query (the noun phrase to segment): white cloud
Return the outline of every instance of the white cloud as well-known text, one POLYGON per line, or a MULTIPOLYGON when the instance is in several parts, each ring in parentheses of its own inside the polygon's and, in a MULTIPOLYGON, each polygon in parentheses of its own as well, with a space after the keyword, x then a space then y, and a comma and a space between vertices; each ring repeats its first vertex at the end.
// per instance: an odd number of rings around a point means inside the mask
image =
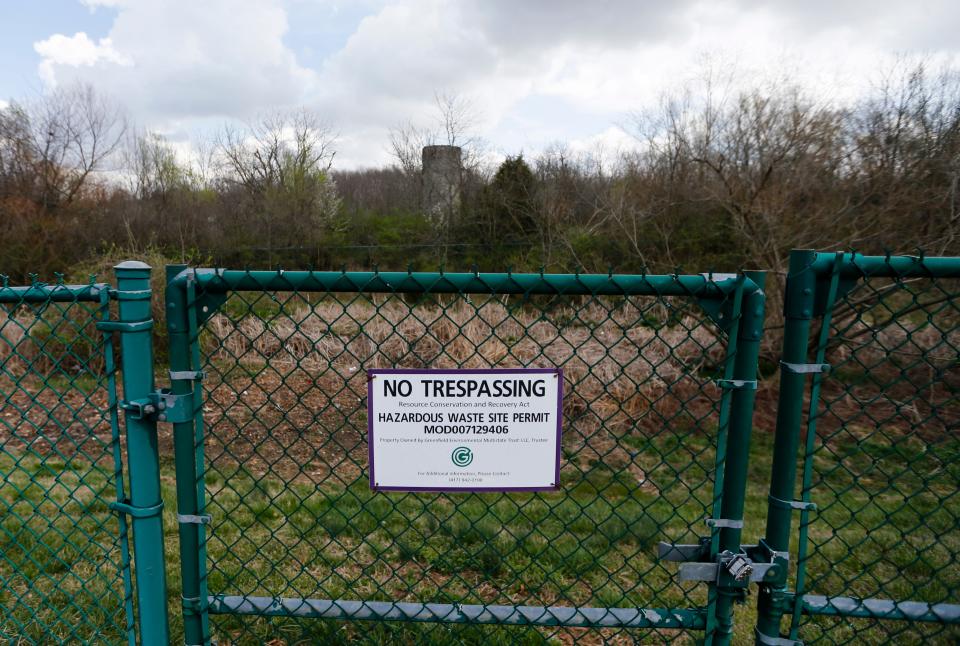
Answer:
MULTIPOLYGON (((553 132, 547 139, 602 138, 609 147, 618 129, 608 125, 624 121, 631 111, 655 106, 664 91, 674 91, 708 72, 723 77, 737 69, 736 82, 745 85, 787 77, 827 100, 845 100, 865 91, 880 66, 891 62, 898 47, 911 47, 917 36, 897 32, 897 20, 920 29, 910 11, 890 4, 882 9, 871 3, 870 17, 859 20, 863 6, 837 12, 837 20, 812 19, 808 12, 744 0, 639 3, 632 0, 607 0, 601 9, 578 0, 558 0, 548 5, 502 0, 466 0, 457 4, 435 0, 395 0, 363 20, 341 50, 325 60, 313 104, 331 117, 343 134, 340 163, 386 161, 386 128, 408 119, 424 121, 432 112, 435 91, 453 91, 472 98, 485 118, 481 128, 491 134, 528 97, 545 97, 597 119, 591 135, 584 135, 582 126, 565 130, 563 123, 536 124, 528 131, 553 132), (863 24, 869 24, 870 34, 863 33, 863 24)), ((543 141, 543 136, 493 142, 507 154, 543 141)), ((935 8, 943 20, 958 11, 942 1, 935 8)), ((516 129, 499 127, 500 132, 516 134, 516 129)))
MULTIPOLYGON (((562 138, 586 149, 602 141, 604 149, 628 144, 621 129, 610 125, 624 122, 631 111, 655 106, 663 90, 674 90, 708 71, 721 77, 736 69, 738 84, 782 77, 803 84, 825 100, 842 100, 859 95, 898 52, 923 50, 940 58, 960 52, 952 28, 960 14, 956 0, 930 0, 921 12, 912 5, 891 0, 810 0, 806 3, 767 3, 756 0, 680 0, 662 4, 629 0, 526 2, 519 0, 369 0, 364 19, 352 22, 316 69, 305 68, 293 52, 318 51, 315 28, 287 22, 304 0, 204 0, 80 0, 87 8, 115 11, 113 26, 103 39, 57 34, 36 44, 42 77, 49 83, 78 79, 91 82, 127 104, 140 124, 175 134, 272 109, 304 105, 317 109, 340 133, 338 167, 386 163, 387 129, 407 120, 430 122, 435 92, 455 92, 473 100, 483 119, 478 127, 500 153, 535 152, 546 143, 562 138)), ((344 8, 338 0, 322 0, 331 17, 344 8)))
POLYGON ((299 66, 294 55, 283 42, 288 28, 285 11, 278 0, 253 3, 216 0, 197 2, 190 0, 125 0, 121 2, 97 0, 92 4, 114 6, 118 11, 108 37, 94 43, 84 33, 71 37, 56 34, 34 46, 42 58, 40 73, 49 84, 73 79, 92 83, 126 102, 138 116, 152 122, 208 116, 245 117, 258 111, 299 103, 314 80, 314 72, 299 66))
POLYGON ((92 40, 82 31, 71 37, 57 34, 34 44, 34 49, 43 59, 39 66, 39 73, 43 81, 50 86, 56 85, 56 66, 66 66, 75 68, 95 66, 100 63, 128 66, 132 65, 132 60, 128 57, 124 56, 114 48, 110 38, 103 38, 96 42, 92 40))

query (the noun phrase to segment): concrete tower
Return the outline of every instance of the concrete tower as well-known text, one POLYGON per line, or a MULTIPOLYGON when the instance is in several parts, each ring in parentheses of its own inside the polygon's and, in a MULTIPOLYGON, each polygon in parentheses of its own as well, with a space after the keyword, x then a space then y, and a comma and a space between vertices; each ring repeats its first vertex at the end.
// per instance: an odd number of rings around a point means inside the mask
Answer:
POLYGON ((422 206, 425 213, 432 218, 435 224, 445 229, 459 210, 462 178, 461 148, 457 146, 445 145, 433 145, 422 148, 422 206))

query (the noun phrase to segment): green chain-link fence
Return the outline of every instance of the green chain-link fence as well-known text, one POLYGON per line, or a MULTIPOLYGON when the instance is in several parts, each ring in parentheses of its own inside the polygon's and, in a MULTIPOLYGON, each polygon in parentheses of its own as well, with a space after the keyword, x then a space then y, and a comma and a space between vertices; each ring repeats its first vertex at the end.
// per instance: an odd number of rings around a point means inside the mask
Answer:
POLYGON ((95 325, 109 316, 108 287, 100 283, 78 286, 34 284, 26 287, 10 287, 5 280, 0 290, 0 511, 0 636, 14 642, 94 641, 117 642, 132 634, 132 600, 126 520, 112 512, 108 505, 124 497, 114 394, 115 367, 112 346, 95 325))
POLYGON ((0 286, 0 537, 0 635, 15 643, 135 643, 137 636, 150 643, 166 643, 168 631, 156 425, 141 414, 153 388, 149 266, 132 261, 117 266, 117 288, 92 281, 86 285, 45 284, 38 281, 24 287, 10 286, 5 278, 0 286), (126 418, 124 435, 120 433, 119 412, 122 407, 126 418), (136 556, 131 560, 128 526, 136 556), (117 399, 121 380, 125 399, 117 399))
MULTIPOLYGON (((775 463, 767 537, 779 549, 788 549, 791 514, 799 513, 799 536, 792 541, 791 553, 798 555, 795 598, 776 590, 764 599, 768 609, 786 611, 792 638, 808 643, 879 643, 897 639, 907 643, 956 643, 960 635, 960 411, 960 258, 873 257, 800 251, 793 254, 787 292, 787 321, 777 438, 781 460, 775 463), (800 443, 799 498, 794 502, 792 473, 800 443)), ((776 610, 769 623, 760 625, 760 635, 774 635, 776 610)))
POLYGON ((0 286, 0 635, 29 642, 80 641, 168 643, 159 480, 174 481, 172 466, 159 461, 157 422, 172 422, 180 557, 169 562, 183 593, 172 634, 186 643, 492 643, 693 641, 771 644, 904 642, 955 643, 960 635, 960 508, 958 482, 960 259, 800 252, 791 255, 775 437, 769 415, 776 380, 760 378, 761 412, 751 438, 763 312, 763 275, 663 276, 224 271, 169 267, 166 303, 171 389, 154 389, 148 267, 136 262, 120 265, 116 290, 105 284, 0 286), (564 368, 561 490, 535 493, 373 493, 367 479, 366 370, 387 368, 564 368), (753 608, 741 608, 734 636, 732 606, 758 582, 757 632, 748 634, 753 608))
MULTIPOLYGON (((182 526, 187 643, 213 638, 222 643, 257 643, 270 639, 434 643, 498 641, 676 639, 687 630, 726 634, 732 597, 702 583, 677 581, 675 564, 657 560, 657 541, 694 544, 711 533, 705 519, 742 514, 743 475, 729 479, 732 507, 722 507, 716 466, 724 467, 727 434, 739 437, 727 460, 743 471, 763 310, 762 292, 744 276, 567 276, 500 274, 215 271, 174 269, 169 273, 168 310, 175 387, 190 394, 198 369, 204 373, 197 426, 177 426, 178 483, 189 514, 182 526), (367 470, 366 369, 557 367, 564 369, 565 389, 560 493, 373 493, 367 470), (382 623, 303 622, 300 617, 388 620, 382 623), (747 423, 730 425, 731 405, 747 423), (203 618, 209 589, 212 630, 203 618)), ((717 526, 707 554, 739 544, 739 528, 717 526)))

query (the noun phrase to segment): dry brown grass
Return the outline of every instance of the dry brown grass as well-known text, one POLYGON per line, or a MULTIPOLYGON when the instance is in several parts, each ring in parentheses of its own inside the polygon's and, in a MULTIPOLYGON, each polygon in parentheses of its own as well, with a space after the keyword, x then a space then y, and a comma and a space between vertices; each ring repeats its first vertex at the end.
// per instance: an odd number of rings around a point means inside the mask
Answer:
POLYGON ((305 467, 324 478, 326 462, 346 481, 366 464, 365 423, 366 369, 390 367, 419 368, 563 367, 564 377, 565 447, 583 467, 599 459, 616 468, 633 463, 619 439, 631 433, 655 433, 675 429, 711 431, 719 391, 711 382, 725 350, 711 325, 703 323, 698 311, 677 306, 670 324, 648 325, 650 318, 669 319, 667 305, 650 299, 590 300, 549 309, 512 305, 493 299, 471 302, 464 298, 412 306, 398 298, 359 299, 346 303, 330 298, 266 320, 253 314, 234 318, 222 313, 210 319, 203 341, 212 378, 206 383, 211 398, 205 415, 214 443, 207 456, 291 474, 305 467))
POLYGON ((0 445, 0 450, 15 453, 28 450, 44 455, 55 453, 67 460, 78 457, 96 462, 108 458, 104 449, 111 441, 102 338, 94 324, 95 307, 73 304, 59 309, 45 311, 26 306, 0 308, 0 445))

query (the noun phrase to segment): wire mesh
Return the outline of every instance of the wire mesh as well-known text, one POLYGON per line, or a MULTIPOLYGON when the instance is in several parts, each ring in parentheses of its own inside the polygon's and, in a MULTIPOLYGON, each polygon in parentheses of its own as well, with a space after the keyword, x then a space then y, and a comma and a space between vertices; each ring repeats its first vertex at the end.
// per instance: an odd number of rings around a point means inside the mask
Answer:
MULTIPOLYGON (((690 296, 648 295, 546 292, 543 283, 515 294, 432 291, 442 280, 427 281, 415 293, 373 292, 344 273, 336 292, 285 281, 279 272, 270 291, 234 291, 196 334, 205 375, 203 409, 207 527, 208 587, 215 598, 212 613, 232 613, 261 603, 259 614, 309 613, 313 606, 298 599, 334 600, 333 609, 345 609, 341 600, 496 605, 595 607, 611 622, 614 608, 669 608, 702 610, 708 601, 706 585, 675 580, 675 566, 656 561, 656 540, 697 543, 713 503, 713 472, 721 391, 715 384, 728 360, 726 337, 690 296), (505 368, 562 366, 565 380, 560 493, 372 493, 367 478, 366 370, 373 368, 505 368), (275 599, 294 600, 281 610, 275 599)), ((257 643, 265 640, 392 643, 610 642, 679 639, 690 634, 667 628, 592 628, 453 625, 446 623, 342 622, 213 614, 214 639, 221 643, 257 643)), ((200 284, 193 305, 204 312, 224 289, 205 290, 200 284)))
MULTIPOLYGON (((804 458, 808 469, 802 495, 818 505, 818 511, 802 514, 801 529, 807 539, 801 546, 801 567, 806 573, 798 593, 823 596, 844 607, 841 597, 949 604, 960 604, 960 454, 958 390, 960 386, 960 279, 940 276, 917 258, 907 271, 898 271, 890 262, 861 268, 862 277, 849 292, 841 286, 828 313, 829 334, 817 349, 832 369, 819 380, 820 393, 804 458)), ((891 621, 881 617, 893 607, 891 603, 876 604, 865 618, 854 618, 849 604, 832 616, 803 616, 798 634, 804 642, 842 644, 904 640, 908 643, 957 643, 960 629, 928 614, 927 622, 891 621)), ((860 268, 857 258, 847 255, 844 260, 860 268)))
POLYGON ((125 524, 107 506, 118 499, 120 447, 115 418, 114 366, 112 348, 95 326, 110 314, 106 285, 71 286, 35 284, 25 288, 9 287, 4 279, 0 294, 0 478, 0 637, 34 643, 66 642, 117 643, 130 636, 132 612, 125 524))

